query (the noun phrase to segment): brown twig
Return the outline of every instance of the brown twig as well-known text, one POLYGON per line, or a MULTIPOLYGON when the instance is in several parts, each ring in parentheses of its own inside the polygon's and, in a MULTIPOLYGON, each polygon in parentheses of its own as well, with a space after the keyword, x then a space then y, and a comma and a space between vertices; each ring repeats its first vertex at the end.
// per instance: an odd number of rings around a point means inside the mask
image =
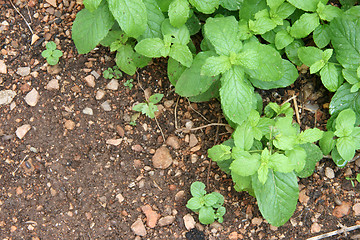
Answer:
POLYGON ((296 94, 295 96, 294 94, 295 98, 293 98, 293 100, 295 111, 297 121, 300 126, 301 126, 300 118, 299 114, 299 110, 296 98, 296 94))
POLYGON ((356 226, 349 227, 345 227, 338 230, 337 230, 327 233, 317 236, 310 238, 306 239, 309 240, 318 240, 326 238, 332 236, 348 232, 358 229, 360 229, 360 225, 354 225, 356 226))
POLYGON ((10 0, 10 2, 13 7, 21 17, 22 17, 29 29, 33 36, 34 33, 31 27, 30 26, 30 25, 25 18, 16 7, 13 3, 12 0, 10 0))
POLYGON ((191 105, 191 103, 189 99, 187 98, 186 98, 188 101, 190 108, 198 114, 206 121, 209 123, 211 123, 209 120, 198 111, 194 109, 191 105))
MULTIPOLYGON (((209 181, 211 169, 212 161, 211 157, 210 159, 207 173, 207 182, 206 180, 207 184, 206 185, 209 191, 209 181)), ((216 135, 215 133, 214 147, 217 143, 218 139, 219 129, 220 125, 218 125, 217 124, 216 135)), ((220 123, 221 118, 222 117, 218 116, 218 124, 220 123)))
POLYGON ((16 169, 12 172, 12 175, 15 176, 15 174, 24 161, 28 158, 28 156, 27 154, 19 164, 16 169))
POLYGON ((174 111, 175 125, 175 126, 176 131, 178 129, 177 120, 177 109, 180 98, 180 96, 179 96, 176 103, 174 111))
POLYGON ((229 124, 217 123, 212 123, 198 127, 189 129, 187 128, 181 128, 176 130, 176 132, 180 132, 185 130, 190 131, 194 131, 198 130, 211 126, 229 126, 229 124))

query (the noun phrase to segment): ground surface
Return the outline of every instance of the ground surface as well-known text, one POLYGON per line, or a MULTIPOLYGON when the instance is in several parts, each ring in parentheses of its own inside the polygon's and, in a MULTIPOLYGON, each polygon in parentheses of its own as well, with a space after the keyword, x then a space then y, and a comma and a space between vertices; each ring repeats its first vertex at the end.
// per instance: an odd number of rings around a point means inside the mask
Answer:
MULTIPOLYGON (((166 60, 155 61, 149 66, 140 71, 138 77, 133 76, 134 87, 130 90, 122 84, 132 77, 126 76, 120 78, 117 91, 109 89, 117 86, 106 86, 110 81, 100 76, 103 70, 114 65, 111 54, 102 48, 86 55, 78 55, 70 37, 71 24, 81 6, 70 0, 58 1, 55 7, 42 0, 20 1, 14 3, 39 39, 31 45, 32 35, 25 22, 8 0, 0 0, 0 90, 13 90, 16 94, 11 104, 0 105, 0 239, 186 239, 187 227, 184 223, 184 216, 188 214, 198 223, 197 216, 184 206, 190 197, 189 188, 191 183, 198 180, 208 184, 208 191, 217 191, 224 195, 227 212, 224 223, 205 226, 197 223, 196 228, 203 232, 206 239, 306 239, 313 236, 358 224, 360 211, 359 184, 352 185, 345 177, 355 177, 360 165, 360 160, 350 163, 345 169, 338 169, 328 158, 320 161, 313 176, 300 180, 300 199, 294 216, 283 226, 278 228, 270 226, 261 216, 254 198, 245 193, 238 193, 233 190, 231 179, 223 173, 213 163, 208 177, 209 160, 206 153, 208 148, 229 138, 231 134, 222 126, 209 126, 196 131, 176 130, 188 126, 199 127, 211 123, 226 122, 221 116, 220 104, 215 101, 190 105, 186 99, 177 97, 166 78, 166 60), (165 144, 155 120, 140 115, 136 120, 136 127, 130 124, 135 113, 130 109, 135 103, 144 101, 145 95, 141 87, 147 92, 165 94, 164 99, 160 103, 160 112, 157 118, 165 136, 165 144), (64 54, 56 67, 50 69, 41 55, 47 40, 55 41, 64 54), (155 168, 152 161, 155 151, 165 151, 159 161, 171 165, 163 169, 155 168), (23 137, 19 131, 28 125, 32 128, 23 137), (31 91, 35 98, 25 98, 31 91), (33 88, 39 93, 39 99, 34 93, 33 88), (105 95, 101 97, 98 92, 104 91, 105 95), (171 159, 166 155, 166 151, 170 153, 171 159)), ((324 129, 327 112, 328 94, 319 89, 315 80, 305 74, 295 85, 288 89, 275 92, 261 92, 266 102, 270 100, 281 103, 290 98, 294 92, 300 96, 299 105, 307 103, 307 108, 320 107, 316 115, 310 111, 304 111, 300 116, 303 128, 316 126, 324 129)), ((354 231, 346 236, 341 234, 328 239, 357 239, 359 232, 354 231)))

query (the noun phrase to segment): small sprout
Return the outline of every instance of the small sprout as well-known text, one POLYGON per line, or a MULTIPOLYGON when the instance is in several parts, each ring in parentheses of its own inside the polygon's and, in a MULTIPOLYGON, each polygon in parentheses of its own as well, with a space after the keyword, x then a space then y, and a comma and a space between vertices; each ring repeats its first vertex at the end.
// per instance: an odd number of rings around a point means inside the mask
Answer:
POLYGON ((131 90, 133 87, 133 82, 132 84, 133 80, 134 79, 128 79, 124 84, 124 86, 129 88, 131 90))
POLYGON ((109 68, 103 72, 103 77, 107 79, 114 79, 112 78, 119 79, 121 76, 122 78, 122 73, 119 69, 118 66, 115 66, 112 68, 109 67, 109 68))
POLYGON ((144 103, 140 103, 134 106, 133 106, 132 110, 140 112, 151 118, 154 118, 155 116, 155 112, 159 110, 158 109, 156 105, 159 101, 160 102, 163 97, 163 94, 155 94, 151 96, 150 96, 148 101, 144 103))
POLYGON ((56 49, 56 44, 52 41, 51 41, 46 44, 46 50, 44 50, 41 54, 47 61, 49 65, 56 65, 59 61, 59 59, 63 54, 60 50, 56 49))

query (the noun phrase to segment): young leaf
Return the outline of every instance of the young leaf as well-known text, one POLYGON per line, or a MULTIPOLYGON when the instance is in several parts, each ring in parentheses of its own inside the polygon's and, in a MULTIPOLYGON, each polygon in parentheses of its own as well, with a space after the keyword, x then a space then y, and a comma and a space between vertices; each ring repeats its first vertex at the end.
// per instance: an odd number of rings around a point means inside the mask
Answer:
POLYGON ((188 46, 177 43, 175 43, 171 46, 169 56, 173 58, 179 62, 183 65, 189 68, 191 66, 193 59, 192 53, 188 47, 188 46))
POLYGON ((52 56, 52 54, 53 50, 47 49, 45 50, 41 53, 42 57, 47 58, 52 56))
POLYGON ((258 34, 263 34, 275 28, 277 25, 273 20, 268 17, 262 17, 255 20, 256 21, 250 20, 249 21, 249 28, 253 33, 258 34))
POLYGON ((285 52, 287 56, 290 61, 298 66, 301 66, 302 64, 302 63, 298 56, 298 49, 304 45, 303 41, 301 40, 296 39, 290 44, 286 47, 285 48, 285 52))
POLYGON ((340 87, 344 80, 341 72, 341 68, 336 66, 335 63, 326 63, 326 65, 322 68, 320 72, 321 80, 324 85, 329 91, 334 92, 340 87))
POLYGON ((259 68, 260 59, 261 59, 259 52, 255 49, 243 49, 239 54, 235 54, 232 56, 233 54, 230 54, 230 61, 234 64, 242 66, 245 68, 250 69, 255 69, 259 68), (235 59, 232 58, 234 57, 235 59))
POLYGON ((186 207, 194 211, 199 211, 200 208, 204 206, 203 197, 193 197, 187 202, 186 207))
POLYGON ((228 10, 233 11, 239 10, 243 2, 243 0, 220 0, 220 3, 222 7, 228 10))
POLYGON ((153 94, 153 95, 149 97, 149 102, 155 104, 156 104, 161 101, 162 97, 163 99, 164 94, 162 94, 156 93, 158 94, 153 94))
POLYGON ((335 147, 336 141, 334 138, 335 135, 334 134, 332 131, 326 131, 328 132, 324 132, 323 136, 319 141, 319 145, 324 155, 328 155, 332 150, 335 147))
POLYGON ((254 132, 251 126, 251 125, 247 123, 247 122, 237 126, 236 130, 234 131, 233 136, 234 142, 236 147, 242 150, 248 151, 249 150, 250 150, 253 144, 254 138, 254 132))
POLYGON ((93 13, 86 9, 81 10, 77 15, 72 27, 72 38, 75 44, 77 49, 80 54, 84 54, 89 52, 97 46, 100 42, 108 33, 114 22, 114 19, 112 15, 109 10, 108 6, 104 1, 93 13))
POLYGON ((220 0, 189 0, 190 4, 196 8, 199 11, 206 14, 210 14, 214 12, 218 7, 220 3, 220 0))
POLYGON ((304 13, 292 26, 290 29, 290 35, 295 38, 299 38, 298 39, 307 37, 311 32, 313 32, 320 23, 319 20, 319 16, 315 13, 304 13))
POLYGON ((52 51, 56 49, 56 43, 52 41, 48 42, 46 45, 46 49, 47 49, 52 51))
POLYGON ((261 10, 267 8, 267 5, 265 0, 253 0, 249 1, 243 1, 243 2, 240 9, 239 10, 239 18, 242 19, 246 20, 253 19, 255 14, 261 10))
POLYGON ((211 207, 216 204, 218 200, 218 196, 212 193, 208 194, 207 193, 204 197, 204 200, 205 206, 210 207, 211 207))
POLYGON ((206 187, 204 183, 200 182, 197 181, 197 182, 192 183, 190 189, 190 193, 191 191, 192 196, 197 197, 201 197, 205 195, 206 193, 205 189, 206 187))
POLYGON ((321 59, 310 66, 310 74, 313 74, 321 70, 325 65, 325 64, 324 60, 321 59))
POLYGON ((161 25, 165 18, 160 8, 156 2, 155 0, 142 0, 145 5, 147 12, 147 26, 144 33, 138 38, 136 39, 139 41, 146 38, 161 38, 162 36, 161 29, 161 25))
MULTIPOLYGON (((269 176, 269 168, 268 164, 264 163, 262 163, 259 168, 257 174, 257 176, 258 179, 261 184, 265 184, 265 183, 267 180, 269 176)), ((256 176, 256 175, 252 175, 252 176, 256 176)), ((254 181, 253 179, 252 181, 254 181)))
POLYGON ((172 58, 169 58, 167 67, 167 71, 169 80, 173 86, 176 86, 176 84, 178 80, 182 74, 186 69, 186 67, 181 64, 181 63, 177 61, 172 58))
POLYGON ((49 65, 55 65, 59 62, 59 58, 58 58, 51 56, 47 58, 47 61, 49 65))
MULTIPOLYGON (((116 20, 119 24, 122 30, 130 37, 136 38, 143 34, 146 28, 147 24, 147 11, 144 3, 140 0, 108 0, 110 10, 111 10, 112 14, 116 20)), ((94 20, 100 19, 99 17, 94 20)))
POLYGON ((57 49, 53 51, 52 56, 55 58, 61 58, 59 57, 63 56, 63 54, 59 49, 58 51, 57 49))
POLYGON ((302 148, 306 151, 306 160, 305 165, 302 171, 301 172, 297 172, 297 176, 298 176, 301 178, 306 178, 312 175, 315 169, 315 166, 318 161, 322 159, 323 155, 323 154, 319 147, 316 145, 312 143, 305 143, 307 144, 302 144, 298 146, 302 148))
POLYGON ((130 45, 121 45, 121 46, 117 51, 115 61, 118 67, 123 71, 129 75, 134 75, 136 71, 137 68, 133 61, 133 58, 135 53, 133 49, 130 45))
POLYGON ((331 5, 326 5, 320 1, 318 4, 316 12, 319 14, 320 19, 331 22, 334 18, 339 17, 342 12, 343 11, 339 8, 331 5))
POLYGON ((233 181, 235 184, 234 189, 239 192, 242 191, 248 191, 250 194, 253 190, 252 189, 251 180, 251 176, 244 177, 244 176, 239 175, 234 172, 231 172, 231 176, 233 181))
POLYGON ((312 143, 317 141, 322 138, 324 132, 317 128, 312 128, 314 129, 308 129, 300 133, 299 137, 298 135, 298 140, 300 144, 308 143, 312 143))
POLYGON ((336 146, 338 152, 342 159, 343 159, 348 162, 349 161, 354 157, 356 148, 354 140, 354 138, 350 136, 345 136, 347 137, 339 137, 341 138, 337 139, 336 146))
POLYGON ((300 47, 298 50, 298 55, 300 60, 306 65, 310 67, 311 66, 322 59, 323 53, 323 51, 318 48, 314 47, 300 47))
POLYGON ((272 9, 278 8, 285 0, 267 0, 267 5, 272 9))
POLYGON ((215 220, 215 212, 213 208, 212 207, 208 207, 204 206, 205 207, 200 208, 199 213, 199 219, 200 223, 205 224, 210 224, 214 222, 215 220))
POLYGON ((224 73, 230 69, 231 67, 231 63, 229 57, 225 56, 219 56, 215 57, 216 56, 207 58, 204 64, 201 69, 201 75, 214 76, 216 76, 220 74, 220 73, 224 73))
POLYGON ((231 163, 230 168, 230 170, 236 174, 242 176, 248 176, 252 175, 257 172, 260 166, 260 155, 256 154, 252 155, 248 152, 242 150, 242 149, 235 147, 232 153, 232 158, 235 160, 231 163))
POLYGON ((147 57, 154 58, 158 58, 163 56, 161 52, 161 50, 165 49, 165 46, 163 40, 159 38, 146 38, 137 43, 137 44, 134 49, 140 54, 147 57))
POLYGON ((320 0, 304 0, 298 1, 300 0, 286 0, 297 8, 306 11, 311 12, 315 12, 317 8, 317 6, 320 0))
POLYGON ((87 9, 92 12, 96 10, 99 6, 102 0, 84 0, 83 3, 86 9, 87 9))
POLYGON ((270 171, 266 182, 263 184, 259 181, 256 175, 253 175, 252 180, 252 185, 254 189, 256 198, 257 199, 260 211, 265 219, 273 226, 280 226, 286 223, 294 213, 297 204, 299 191, 296 176, 294 172, 288 173, 283 173, 270 171))
POLYGON ((356 121, 356 117, 355 112, 351 109, 347 109, 340 112, 336 119, 336 124, 335 126, 336 130, 334 134, 338 137, 341 137, 350 136, 350 135, 354 128, 354 125, 356 121))
POLYGON ((183 25, 179 28, 173 27, 170 23, 169 19, 165 19, 162 24, 161 27, 162 34, 165 35, 163 36, 169 35, 175 38, 171 40, 173 43, 177 43, 182 45, 186 45, 189 43, 190 39, 190 34, 188 28, 184 25, 183 25))
POLYGON ((282 30, 277 33, 275 37, 275 45, 278 50, 280 50, 284 48, 290 44, 294 41, 294 38, 290 36, 290 35, 286 30, 282 30))
POLYGON ((219 144, 221 145, 216 145, 209 149, 208 152, 208 157, 212 159, 213 161, 217 162, 229 159, 230 157, 231 159, 231 147, 223 144, 219 144))
POLYGON ((148 105, 145 103, 140 103, 132 107, 132 110, 135 111, 141 112, 141 113, 145 114, 148 108, 148 105))
POLYGON ((329 25, 325 24, 321 25, 320 25, 314 30, 313 34, 313 38, 315 43, 317 47, 322 48, 323 48, 329 44, 330 42, 330 32, 329 25))
POLYGON ((293 164, 289 161, 288 157, 283 154, 275 153, 269 157, 269 162, 268 166, 275 171, 285 173, 293 172, 294 168, 293 164))
POLYGON ((170 3, 168 13, 170 21, 170 22, 173 26, 178 28, 185 24, 188 18, 189 18, 189 14, 190 10, 188 1, 186 0, 175 0, 170 3))
POLYGON ((296 172, 301 172, 304 168, 306 163, 306 159, 307 155, 305 150, 303 148, 299 147, 295 147, 294 149, 285 151, 285 154, 288 158, 293 168, 296 172))
MULTIPOLYGON (((226 208, 222 206, 218 208, 216 212, 216 215, 218 218, 224 216, 226 212, 226 208)), ((360 177, 359 178, 360 180, 360 177)))

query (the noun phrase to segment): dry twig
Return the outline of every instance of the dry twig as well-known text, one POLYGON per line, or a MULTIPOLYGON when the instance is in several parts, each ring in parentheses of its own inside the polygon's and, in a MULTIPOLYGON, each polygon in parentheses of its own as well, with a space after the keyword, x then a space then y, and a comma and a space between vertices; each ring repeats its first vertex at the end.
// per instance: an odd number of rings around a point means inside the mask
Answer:
POLYGON ((27 154, 19 164, 17 168, 12 172, 12 175, 15 176, 15 174, 19 168, 28 157, 28 156, 27 154))
POLYGON ((298 124, 301 126, 300 118, 299 114, 299 110, 296 98, 296 96, 295 94, 293 100, 295 111, 295 112, 298 124))
POLYGON ((345 227, 338 230, 337 230, 327 233, 317 236, 310 238, 306 239, 309 240, 318 240, 322 239, 336 235, 349 232, 357 229, 360 229, 360 225, 354 225, 356 226, 349 227, 345 227))
POLYGON ((185 130, 190 131, 194 131, 198 130, 211 126, 229 126, 229 124, 219 123, 212 123, 198 127, 189 129, 187 128, 181 128, 176 130, 176 132, 180 132, 185 130))
MULTIPOLYGON (((211 169, 212 161, 211 157, 210 159, 208 168, 207 177, 207 183, 206 185, 209 190, 209 181, 211 169)), ((214 146, 216 145, 218 140, 219 130, 220 125, 217 125, 216 133, 215 135, 214 146)), ((221 117, 219 115, 218 118, 218 124, 220 124, 221 117)))
POLYGON ((30 26, 30 25, 25 18, 16 7, 13 3, 12 0, 10 0, 10 2, 13 7, 17 12, 23 19, 28 27, 32 35, 34 34, 34 33, 31 27, 30 26))
POLYGON ((209 120, 198 111, 193 108, 189 99, 187 98, 186 98, 188 101, 190 108, 198 114, 206 121, 209 123, 211 123, 209 120))

